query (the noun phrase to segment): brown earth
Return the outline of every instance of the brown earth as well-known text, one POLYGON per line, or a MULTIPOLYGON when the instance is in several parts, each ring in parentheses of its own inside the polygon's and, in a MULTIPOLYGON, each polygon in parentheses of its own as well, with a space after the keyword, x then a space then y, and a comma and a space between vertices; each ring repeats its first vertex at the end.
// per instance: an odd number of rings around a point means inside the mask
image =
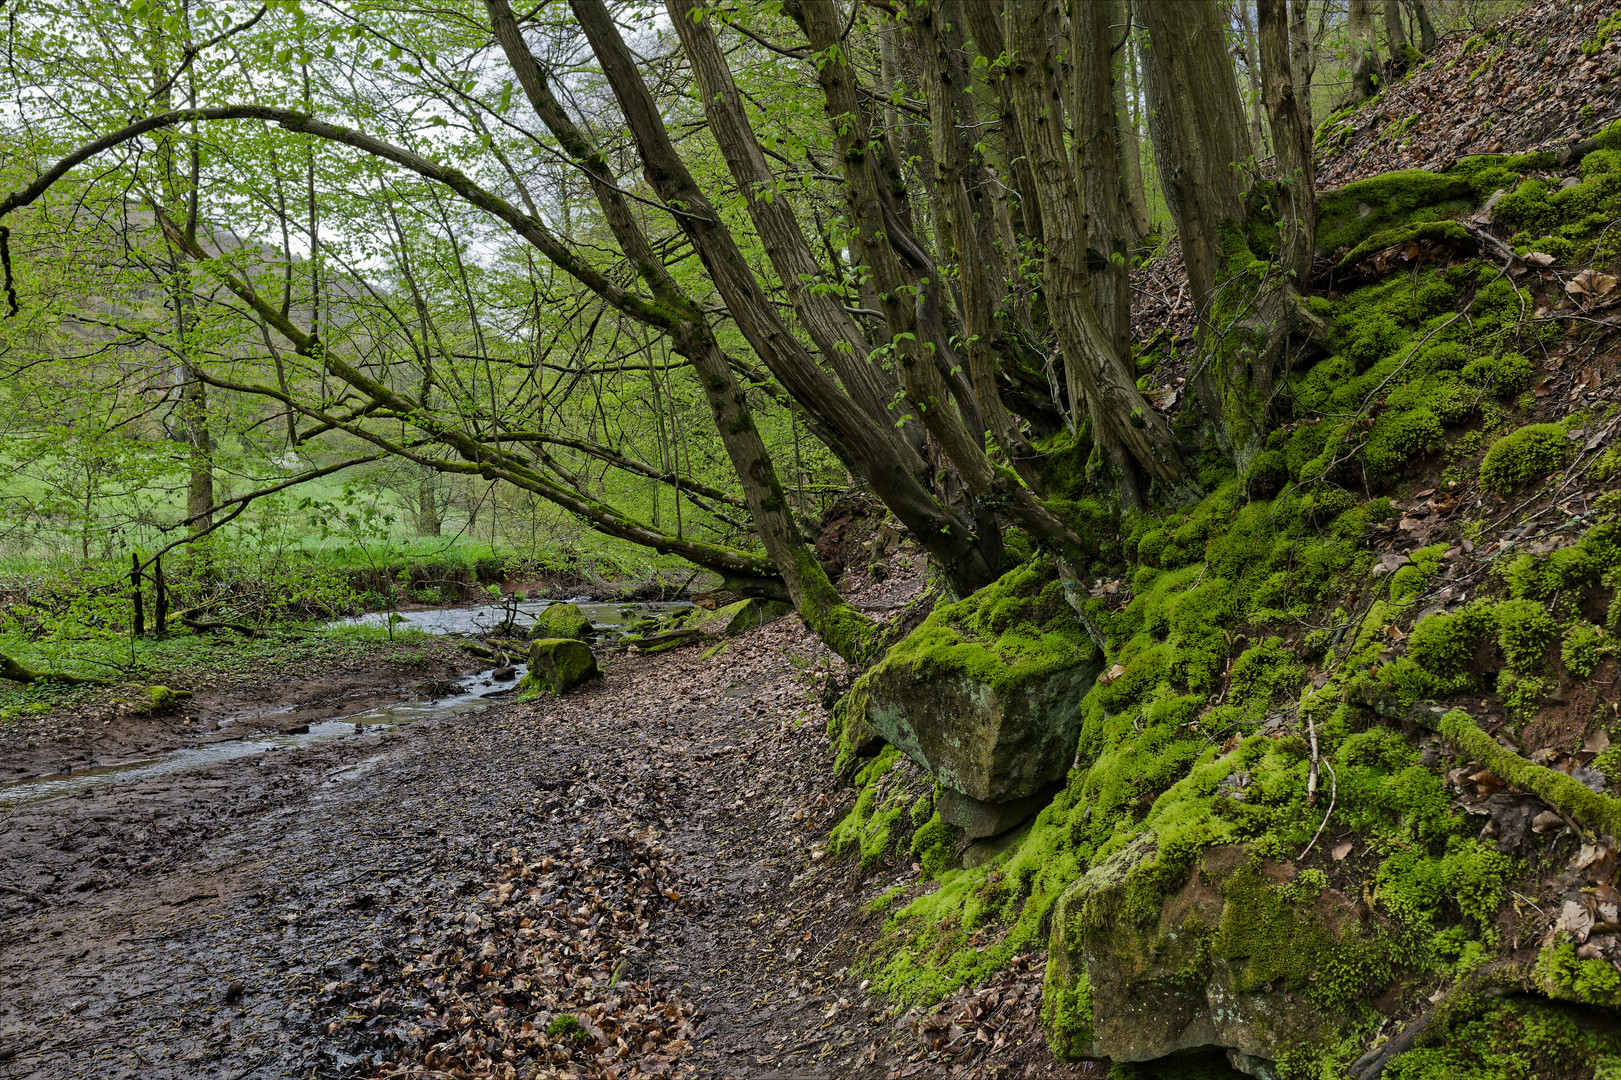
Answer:
MULTIPOLYGON (((911 1011, 865 995, 857 961, 878 920, 865 906, 892 886, 929 889, 909 860, 892 857, 866 873, 821 853, 825 835, 852 800, 831 777, 819 695, 844 668, 792 616, 737 639, 708 661, 697 647, 612 661, 602 679, 565 698, 498 706, 299 751, 269 754, 26 805, 0 816, 0 1077, 331 1077, 392 1076, 1037 1077, 1096 1075, 1052 1061, 1038 1027, 1042 957, 1021 958, 989 986, 967 989, 936 1011, 911 1011), (563 1015, 578 1019, 574 1035, 546 1028, 563 1015)), ((853 598, 869 609, 898 606, 919 583, 906 573, 853 598)))

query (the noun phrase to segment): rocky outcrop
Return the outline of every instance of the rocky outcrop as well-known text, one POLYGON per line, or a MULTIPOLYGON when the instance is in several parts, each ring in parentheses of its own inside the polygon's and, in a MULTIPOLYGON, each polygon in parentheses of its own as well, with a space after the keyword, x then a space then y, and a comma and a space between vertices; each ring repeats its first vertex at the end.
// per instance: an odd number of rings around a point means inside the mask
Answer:
POLYGON ((532 641, 528 661, 528 674, 519 684, 520 690, 541 689, 556 694, 562 694, 587 681, 600 675, 594 655, 588 645, 574 638, 550 638, 532 641))
POLYGON ((1039 802, 1028 803, 1017 815, 1006 812, 1006 805, 1028 800, 1064 777, 1070 768, 1080 728, 1079 704, 1101 670, 1103 661, 1063 596, 1063 584, 1050 566, 1034 564, 1013 572, 960 603, 940 608, 858 682, 856 692, 865 695, 864 715, 848 724, 852 732, 869 730, 912 757, 957 797, 952 803, 980 837, 991 824, 1000 832, 1039 808, 1039 802))
POLYGON ((1094 867, 1064 894, 1055 911, 1045 998, 1054 1051, 1064 1058, 1142 1062, 1190 1050, 1222 1048, 1235 1068, 1264 1080, 1274 1080, 1278 1058, 1292 1049, 1320 1048, 1337 1038, 1355 1014, 1349 1002, 1368 1000, 1393 978, 1394 964, 1369 909, 1328 886, 1321 871, 1299 872, 1293 864, 1264 857, 1250 845, 1222 845, 1205 850, 1178 885, 1162 886, 1170 871, 1149 834, 1094 867))
POLYGON ((549 605, 537 614, 535 624, 530 634, 531 639, 568 638, 584 640, 590 636, 592 628, 591 620, 573 603, 555 603, 549 605))

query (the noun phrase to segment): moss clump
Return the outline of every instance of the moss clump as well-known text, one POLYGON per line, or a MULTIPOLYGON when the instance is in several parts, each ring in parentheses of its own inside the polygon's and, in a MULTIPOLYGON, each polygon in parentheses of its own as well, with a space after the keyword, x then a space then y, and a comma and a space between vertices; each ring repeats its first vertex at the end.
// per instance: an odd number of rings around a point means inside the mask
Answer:
POLYGON ((579 1042, 591 1042, 593 1038, 578 1018, 571 1014, 559 1014, 549 1021, 544 1031, 549 1038, 579 1042))
POLYGON ((1495 1000, 1477 996, 1467 1007, 1434 1024, 1420 1036, 1418 1046, 1395 1058, 1384 1073, 1385 1080, 1525 1080, 1536 1077, 1606 1077, 1616 1065, 1621 1043, 1614 1021, 1568 1005, 1521 996, 1495 1000))
POLYGON ((915 673, 962 674, 1006 699, 1027 683, 1053 675, 1096 657, 1096 650, 1065 598, 1065 586, 1048 561, 1021 566, 961 602, 937 608, 918 630, 890 649, 880 667, 909 666, 915 673))
POLYGON ((1488 451, 1480 465, 1479 480, 1483 490, 1508 493, 1522 483, 1546 477, 1563 466, 1569 459, 1570 443, 1562 426, 1555 424, 1537 424, 1524 427, 1500 438, 1488 451))
POLYGON ((1532 970, 1532 980, 1549 997, 1615 1009, 1621 1007, 1621 975, 1611 963, 1601 959, 1583 960, 1577 958, 1574 945, 1567 942, 1544 947, 1539 953, 1532 970))
POLYGON ((934 815, 914 834, 910 850, 918 860, 926 875, 937 878, 954 864, 956 853, 956 845, 961 832, 934 815))
POLYGON ((591 635, 592 623, 574 603, 555 603, 549 605, 537 614, 535 624, 530 633, 531 639, 565 638, 586 639, 591 635))
POLYGON ((1570 625, 1563 636, 1560 653, 1562 662, 1570 673, 1581 680, 1592 676, 1602 658, 1614 652, 1614 647, 1604 630, 1583 621, 1577 621, 1570 625))
POLYGON ((885 856, 894 845, 897 824, 902 823, 921 794, 932 791, 932 785, 916 766, 893 747, 886 746, 856 775, 857 803, 830 833, 828 851, 836 856, 852 849, 857 850, 861 866, 869 867, 885 856))

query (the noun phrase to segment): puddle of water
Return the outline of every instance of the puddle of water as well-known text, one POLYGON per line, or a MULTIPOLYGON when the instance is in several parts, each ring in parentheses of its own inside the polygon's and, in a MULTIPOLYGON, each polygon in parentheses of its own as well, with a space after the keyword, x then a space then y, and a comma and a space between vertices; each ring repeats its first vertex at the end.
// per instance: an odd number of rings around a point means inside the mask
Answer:
POLYGON ((405 701, 359 712, 344 717, 312 722, 307 733, 262 735, 176 750, 153 757, 0 784, 0 810, 112 783, 144 780, 172 773, 272 751, 287 750, 389 731, 416 720, 458 713, 487 703, 485 696, 514 684, 495 684, 486 673, 463 677, 458 683, 458 692, 433 701, 405 701))
MULTIPOLYGON (((457 692, 436 700, 399 702, 332 719, 312 722, 305 733, 256 736, 181 749, 149 758, 4 783, 0 783, 0 810, 105 784, 141 780, 257 754, 310 746, 394 729, 417 720, 460 712, 481 705, 485 696, 514 685, 494 683, 486 672, 460 678, 457 692)), ((507 607, 499 604, 400 613, 403 621, 395 624, 434 634, 485 634, 507 619, 507 607)), ((583 614, 606 634, 617 634, 636 621, 693 606, 684 602, 639 602, 607 603, 577 602, 583 614)), ((541 600, 518 604, 518 628, 525 634, 537 614, 553 602, 541 600)), ((234 719, 256 719, 295 711, 293 705, 262 712, 245 712, 221 722, 228 725, 234 719)), ((382 626, 387 613, 373 613, 344 621, 382 626)))

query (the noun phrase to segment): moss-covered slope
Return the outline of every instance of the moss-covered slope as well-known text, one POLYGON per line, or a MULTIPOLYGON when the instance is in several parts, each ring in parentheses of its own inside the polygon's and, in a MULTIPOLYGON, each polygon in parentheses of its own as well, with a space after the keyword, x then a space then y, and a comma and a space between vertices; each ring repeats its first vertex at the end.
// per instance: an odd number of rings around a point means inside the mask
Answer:
MULTIPOLYGON (((1621 908, 1614 834, 1621 819, 1621 710, 1616 705, 1621 578, 1621 463, 1607 441, 1618 431, 1617 350, 1567 285, 1583 269, 1594 282, 1614 257, 1621 197, 1621 153, 1607 144, 1561 174, 1550 157, 1470 159, 1440 178, 1389 177, 1325 201, 1325 233, 1345 255, 1375 239, 1311 305, 1329 329, 1326 342, 1304 347, 1277 406, 1281 419, 1254 465, 1187 508, 1124 518, 1101 535, 1083 620, 1105 637, 1108 667, 1080 702, 1074 762, 1061 793, 1014 842, 982 856, 934 818, 926 784, 889 750, 858 776, 858 804, 834 836, 872 864, 895 846, 922 861, 938 884, 891 913, 867 965, 879 991, 922 1003, 984 978, 1015 955, 1049 946, 1045 1016, 1060 1055, 1148 1061, 1195 1047, 1228 1047, 1228 1061, 1255 1076, 1322 1077, 1379 1067, 1388 1076, 1595 1076, 1621 1062, 1612 1011, 1621 1005, 1621 908), (1553 255, 1546 270, 1442 233, 1420 245, 1402 231, 1477 209, 1500 190, 1489 226, 1522 252, 1553 255), (1481 971, 1513 996, 1474 992, 1481 971), (1557 1049, 1561 1072, 1534 1063, 1557 1049)), ((885 662, 914 664, 944 654, 950 620, 995 608, 989 593, 935 617, 885 662)), ((1001 635, 1086 641, 1082 621, 1056 608, 1039 624, 1002 626, 1001 635)), ((853 761, 874 737, 847 702, 837 715, 845 754, 853 761)), ((1021 660, 987 657, 986 681, 1008 677, 1021 660)))

